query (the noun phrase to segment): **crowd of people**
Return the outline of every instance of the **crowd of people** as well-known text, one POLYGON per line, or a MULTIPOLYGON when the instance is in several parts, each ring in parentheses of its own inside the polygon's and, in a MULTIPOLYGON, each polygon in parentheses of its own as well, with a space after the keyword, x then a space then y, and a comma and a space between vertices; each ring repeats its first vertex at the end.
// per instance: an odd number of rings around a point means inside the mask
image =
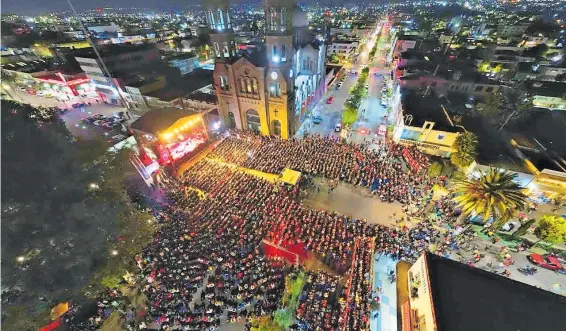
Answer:
POLYGON ((299 306, 297 310, 297 319, 309 330, 319 330, 330 331, 337 330, 339 325, 340 313, 345 309, 345 301, 343 287, 340 282, 340 277, 323 271, 315 272, 307 272, 306 284, 304 286, 302 294, 299 300, 299 306))
POLYGON ((301 182, 295 187, 271 181, 239 170, 237 165, 275 174, 288 167, 315 176, 367 186, 377 178, 386 197, 407 202, 419 183, 419 177, 410 175, 384 145, 371 152, 362 147, 334 142, 318 137, 306 138, 303 142, 245 135, 225 139, 207 158, 202 159, 166 187, 169 201, 158 214, 163 223, 152 243, 135 258, 140 271, 138 279, 149 302, 144 326, 149 329, 168 330, 175 327, 187 330, 212 330, 222 323, 270 314, 279 309, 285 286, 285 278, 292 267, 289 261, 266 255, 262 247, 263 239, 281 247, 298 244, 340 274, 346 272, 350 280, 347 293, 343 290, 336 276, 320 272, 309 272, 297 314, 298 320, 315 329, 334 331, 339 324, 350 330, 365 330, 369 316, 372 292, 369 280, 374 250, 398 259, 412 261, 435 239, 433 227, 424 225, 411 229, 395 229, 353 218, 333 212, 311 209, 300 201, 301 182), (341 315, 348 308, 349 314, 341 315))
POLYGON ((373 262, 374 250, 374 242, 370 237, 358 238, 355 247, 355 257, 353 261, 352 266, 349 272, 350 279, 346 289, 347 295, 346 301, 347 305, 343 317, 341 321, 347 330, 369 330, 369 324, 371 309, 372 294, 373 294, 370 274, 371 266, 373 262))
POLYGON ((424 196, 421 191, 428 192, 431 187, 426 172, 428 162, 427 157, 414 148, 407 148, 401 145, 377 141, 373 147, 335 141, 318 135, 309 136, 302 139, 295 139, 283 140, 276 137, 257 136, 249 133, 238 132, 233 134, 214 149, 210 156, 212 158, 269 173, 278 174, 285 168, 290 168, 309 175, 334 180, 338 180, 354 185, 366 187, 375 195, 388 202, 398 201, 405 204, 412 202, 418 197, 424 196), (411 155, 422 165, 418 171, 412 171, 401 162, 403 150, 410 150, 411 155))

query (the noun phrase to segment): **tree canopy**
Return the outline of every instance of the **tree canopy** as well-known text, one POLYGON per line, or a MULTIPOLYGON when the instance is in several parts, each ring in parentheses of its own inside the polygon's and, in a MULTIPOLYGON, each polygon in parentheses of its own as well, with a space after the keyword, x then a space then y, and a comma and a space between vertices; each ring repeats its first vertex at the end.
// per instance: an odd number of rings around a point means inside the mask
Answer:
POLYGON ((512 217, 525 206, 527 197, 522 193, 522 189, 518 184, 513 181, 516 175, 506 171, 502 172, 498 169, 492 168, 491 170, 483 174, 478 178, 460 180, 456 181, 454 186, 456 194, 454 200, 462 210, 465 215, 470 215, 475 213, 487 221, 491 216, 494 221, 493 229, 497 229, 512 217))
MULTIPOLYGON (((97 144, 77 141, 69 134, 63 123, 54 116, 38 116, 38 110, 28 106, 2 100, 2 146, 3 150, 2 175, 2 224, 3 238, 1 246, 3 254, 2 266, 3 290, 18 289, 18 294, 2 306, 5 317, 2 325, 8 329, 6 322, 17 329, 22 317, 10 314, 10 306, 25 306, 27 314, 35 312, 39 297, 44 297, 43 303, 55 303, 61 300, 73 299, 81 296, 81 289, 91 281, 93 274, 108 262, 111 247, 118 247, 120 230, 128 220, 123 217, 125 213, 133 215, 121 191, 123 161, 107 155, 106 149, 97 144)), ((132 237, 136 236, 133 229, 129 229, 132 237)))
POLYGON ((539 238, 547 242, 555 244, 564 241, 566 237, 566 219, 562 217, 551 215, 546 215, 541 218, 537 227, 535 230, 535 235, 539 238))
POLYGON ((478 142, 477 137, 473 133, 469 132, 465 132, 458 136, 455 142, 455 146, 456 152, 451 154, 451 161, 456 167, 461 168, 466 168, 474 161, 477 154, 477 150, 478 142))

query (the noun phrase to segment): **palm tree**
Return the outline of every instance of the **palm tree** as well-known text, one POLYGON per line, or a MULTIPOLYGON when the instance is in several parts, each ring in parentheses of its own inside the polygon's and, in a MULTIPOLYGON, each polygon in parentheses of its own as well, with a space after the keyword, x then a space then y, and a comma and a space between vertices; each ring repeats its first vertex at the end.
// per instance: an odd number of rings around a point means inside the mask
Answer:
POLYGON ((454 186, 456 193, 454 200, 462 210, 462 213, 467 216, 474 212, 478 215, 482 216, 485 222, 492 216, 494 222, 492 229, 497 230, 514 215, 519 210, 524 208, 527 199, 526 195, 522 193, 522 189, 518 184, 513 181, 517 175, 506 171, 503 171, 494 168, 483 174, 478 178, 457 181, 454 186))
POLYGON ((456 138, 454 145, 456 151, 451 154, 451 163, 460 168, 465 168, 469 166, 475 159, 477 152, 477 148, 478 142, 477 138, 474 133, 468 132, 464 132, 456 138))

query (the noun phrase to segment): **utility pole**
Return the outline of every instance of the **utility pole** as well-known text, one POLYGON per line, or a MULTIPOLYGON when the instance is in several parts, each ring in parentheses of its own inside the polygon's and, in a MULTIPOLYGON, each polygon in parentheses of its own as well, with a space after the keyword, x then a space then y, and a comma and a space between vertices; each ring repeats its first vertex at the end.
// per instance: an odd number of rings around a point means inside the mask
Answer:
MULTIPOLYGON (((436 76, 437 73, 439 69, 440 65, 441 64, 437 64, 437 65, 434 72, 433 73, 433 77, 436 76)), ((423 96, 424 97, 426 97, 428 95, 430 88, 430 83, 427 87, 427 88, 423 96)))
POLYGON ((70 0, 67 0, 70 7, 75 17, 78 22, 80 27, 89 43, 93 49, 101 65, 105 75, 107 76, 111 85, 115 88, 120 99, 124 105, 127 110, 127 115, 131 120, 130 111, 130 106, 126 99, 122 96, 119 86, 116 85, 97 48, 96 45, 91 38, 87 30, 82 21, 78 15, 73 5, 70 0))

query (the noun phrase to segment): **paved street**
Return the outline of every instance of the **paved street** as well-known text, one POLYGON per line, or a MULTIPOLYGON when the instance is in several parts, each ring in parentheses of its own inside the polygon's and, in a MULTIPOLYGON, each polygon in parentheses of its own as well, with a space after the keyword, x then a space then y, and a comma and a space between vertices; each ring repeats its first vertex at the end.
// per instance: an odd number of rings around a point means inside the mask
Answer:
POLYGON ((80 120, 95 114, 101 114, 107 116, 120 112, 126 111, 126 108, 112 105, 101 102, 97 103, 95 99, 89 98, 76 98, 70 101, 62 102, 54 98, 50 98, 33 95, 13 89, 11 92, 14 96, 14 100, 26 103, 38 107, 58 107, 64 109, 69 109, 61 116, 71 134, 77 137, 88 139, 92 139, 98 136, 99 137, 109 138, 113 135, 117 135, 118 128, 112 131, 90 124, 85 124, 80 120), (92 106, 87 106, 82 109, 76 109, 71 106, 75 103, 84 103, 90 102, 92 106))
POLYGON ((372 317, 370 323, 370 331, 397 331, 397 301, 396 284, 391 282, 389 278, 389 273, 391 270, 396 271, 396 261, 389 257, 376 252, 374 263, 374 271, 372 288, 373 292, 379 290, 380 305, 376 317, 372 311, 372 317))
POLYGON ((502 245, 498 244, 493 245, 490 241, 478 237, 471 241, 471 248, 464 248, 457 252, 452 252, 449 258, 459 261, 467 261, 472 260, 473 250, 475 246, 481 253, 485 253, 486 256, 479 261, 475 266, 489 271, 501 272, 508 269, 511 273, 510 278, 518 281, 566 296, 566 275, 557 273, 553 271, 536 266, 538 272, 534 275, 525 275, 519 272, 516 268, 527 266, 535 266, 527 260, 527 256, 532 253, 528 251, 520 252, 513 252, 509 250, 509 253, 515 262, 513 266, 503 267, 498 260, 498 256, 502 245))
MULTIPOLYGON (((311 116, 322 116, 322 123, 318 124, 314 124, 310 119, 305 121, 296 136, 302 136, 304 132, 315 133, 337 137, 340 134, 334 131, 336 124, 341 123, 342 113, 351 88, 356 84, 361 70, 367 66, 370 68, 368 80, 368 95, 362 102, 359 108, 358 119, 352 126, 351 136, 347 140, 359 143, 363 142, 367 138, 373 138, 377 133, 378 128, 380 124, 386 124, 385 115, 387 115, 387 107, 381 106, 381 90, 384 83, 384 75, 389 75, 389 69, 384 67, 385 53, 383 46, 383 42, 374 36, 359 50, 359 55, 355 63, 352 63, 351 68, 344 69, 337 78, 326 94, 312 111, 311 116), (373 58, 369 58, 369 54, 375 42, 378 42, 378 50, 373 58), (338 82, 342 76, 346 77, 341 88, 337 89, 338 82), (327 101, 329 97, 333 97, 333 102, 329 105, 327 101), (353 68, 358 74, 350 73, 353 68), (364 129, 360 135, 359 131, 360 129, 364 129)), ((376 29, 381 32, 381 25, 376 29)))
POLYGON ((305 203, 312 208, 333 211, 359 219, 365 219, 368 223, 375 224, 375 223, 393 227, 397 226, 395 222, 395 215, 402 215, 402 207, 400 203, 386 203, 371 195, 367 188, 355 187, 349 184, 341 183, 330 193, 328 193, 328 187, 325 180, 320 179, 314 179, 320 190, 311 191, 305 200, 305 203))

